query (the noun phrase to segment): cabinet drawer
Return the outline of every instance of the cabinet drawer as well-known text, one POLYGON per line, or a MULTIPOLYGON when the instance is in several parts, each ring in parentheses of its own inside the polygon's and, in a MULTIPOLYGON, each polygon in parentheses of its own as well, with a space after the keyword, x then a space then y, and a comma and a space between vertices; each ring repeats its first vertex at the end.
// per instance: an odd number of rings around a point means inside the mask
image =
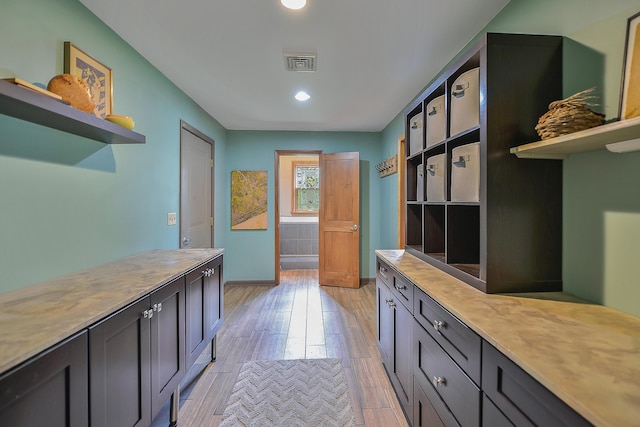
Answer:
POLYGON ((414 378, 427 394, 429 387, 437 393, 444 402, 460 425, 464 427, 471 426, 479 426, 481 395, 480 390, 467 376, 464 372, 445 352, 431 336, 418 323, 414 321, 414 353, 416 360, 414 367, 414 378))
POLYGON ((387 284, 387 286, 392 287, 393 285, 393 270, 385 263, 378 259, 377 262, 377 275, 383 282, 387 284))
POLYGON ((575 427, 592 425, 513 362, 487 342, 483 342, 482 387, 484 392, 514 425, 521 426, 568 426, 575 427))
POLYGON ((413 300, 414 286, 412 282, 405 278, 387 264, 379 259, 377 259, 377 277, 381 279, 390 289, 396 300, 401 302, 412 314, 413 312, 413 300))
POLYGON ((408 309, 410 313, 413 313, 414 286, 412 282, 409 281, 398 273, 394 272, 393 279, 393 283, 390 287, 392 292, 396 298, 398 300, 408 309))
POLYGON ((448 354, 466 373, 476 384, 480 384, 481 361, 482 338, 417 287, 414 298, 414 317, 442 347, 448 354))

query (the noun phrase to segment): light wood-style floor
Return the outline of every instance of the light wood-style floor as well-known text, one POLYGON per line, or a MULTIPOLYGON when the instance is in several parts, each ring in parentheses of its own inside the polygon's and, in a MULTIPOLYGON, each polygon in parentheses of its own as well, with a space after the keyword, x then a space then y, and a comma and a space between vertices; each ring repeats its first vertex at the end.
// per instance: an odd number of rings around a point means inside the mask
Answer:
POLYGON ((250 285, 233 285, 225 288, 225 320, 217 338, 217 359, 205 368, 195 382, 182 393, 178 426, 217 427, 242 363, 250 360, 312 358, 341 358, 348 378, 357 424, 361 426, 408 426, 383 367, 376 344, 375 283, 369 283, 358 289, 353 289, 319 286, 317 270, 286 270, 281 272, 280 286, 250 285))

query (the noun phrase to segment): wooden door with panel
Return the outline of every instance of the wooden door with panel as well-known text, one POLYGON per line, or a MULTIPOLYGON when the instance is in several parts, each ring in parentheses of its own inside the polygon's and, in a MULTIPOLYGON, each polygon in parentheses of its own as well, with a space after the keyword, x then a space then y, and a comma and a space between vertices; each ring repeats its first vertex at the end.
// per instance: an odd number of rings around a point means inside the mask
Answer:
POLYGON ((359 152, 354 152, 343 153, 321 154, 320 159, 321 180, 319 222, 319 284, 324 285, 356 288, 360 287, 360 227, 359 184, 359 152))

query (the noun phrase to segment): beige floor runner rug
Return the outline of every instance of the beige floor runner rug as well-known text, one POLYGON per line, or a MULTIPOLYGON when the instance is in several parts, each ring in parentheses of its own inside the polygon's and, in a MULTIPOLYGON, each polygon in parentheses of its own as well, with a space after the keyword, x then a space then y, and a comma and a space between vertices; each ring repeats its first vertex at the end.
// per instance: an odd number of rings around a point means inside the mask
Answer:
POLYGON ((305 359, 299 360, 256 361, 244 363, 223 414, 223 418, 220 426, 250 426, 254 427, 281 426, 321 426, 326 427, 341 426, 356 426, 355 418, 351 403, 345 374, 340 359, 305 359))

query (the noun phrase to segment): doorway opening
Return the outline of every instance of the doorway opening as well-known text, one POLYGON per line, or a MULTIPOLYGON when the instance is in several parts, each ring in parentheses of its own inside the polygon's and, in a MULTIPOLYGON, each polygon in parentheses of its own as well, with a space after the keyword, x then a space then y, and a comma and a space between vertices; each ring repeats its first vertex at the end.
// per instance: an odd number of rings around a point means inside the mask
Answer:
POLYGON ((319 179, 320 175, 319 164, 321 151, 300 151, 276 150, 275 155, 275 203, 276 229, 275 268, 276 284, 279 283, 280 271, 294 269, 318 269, 318 212, 320 192, 319 179))

